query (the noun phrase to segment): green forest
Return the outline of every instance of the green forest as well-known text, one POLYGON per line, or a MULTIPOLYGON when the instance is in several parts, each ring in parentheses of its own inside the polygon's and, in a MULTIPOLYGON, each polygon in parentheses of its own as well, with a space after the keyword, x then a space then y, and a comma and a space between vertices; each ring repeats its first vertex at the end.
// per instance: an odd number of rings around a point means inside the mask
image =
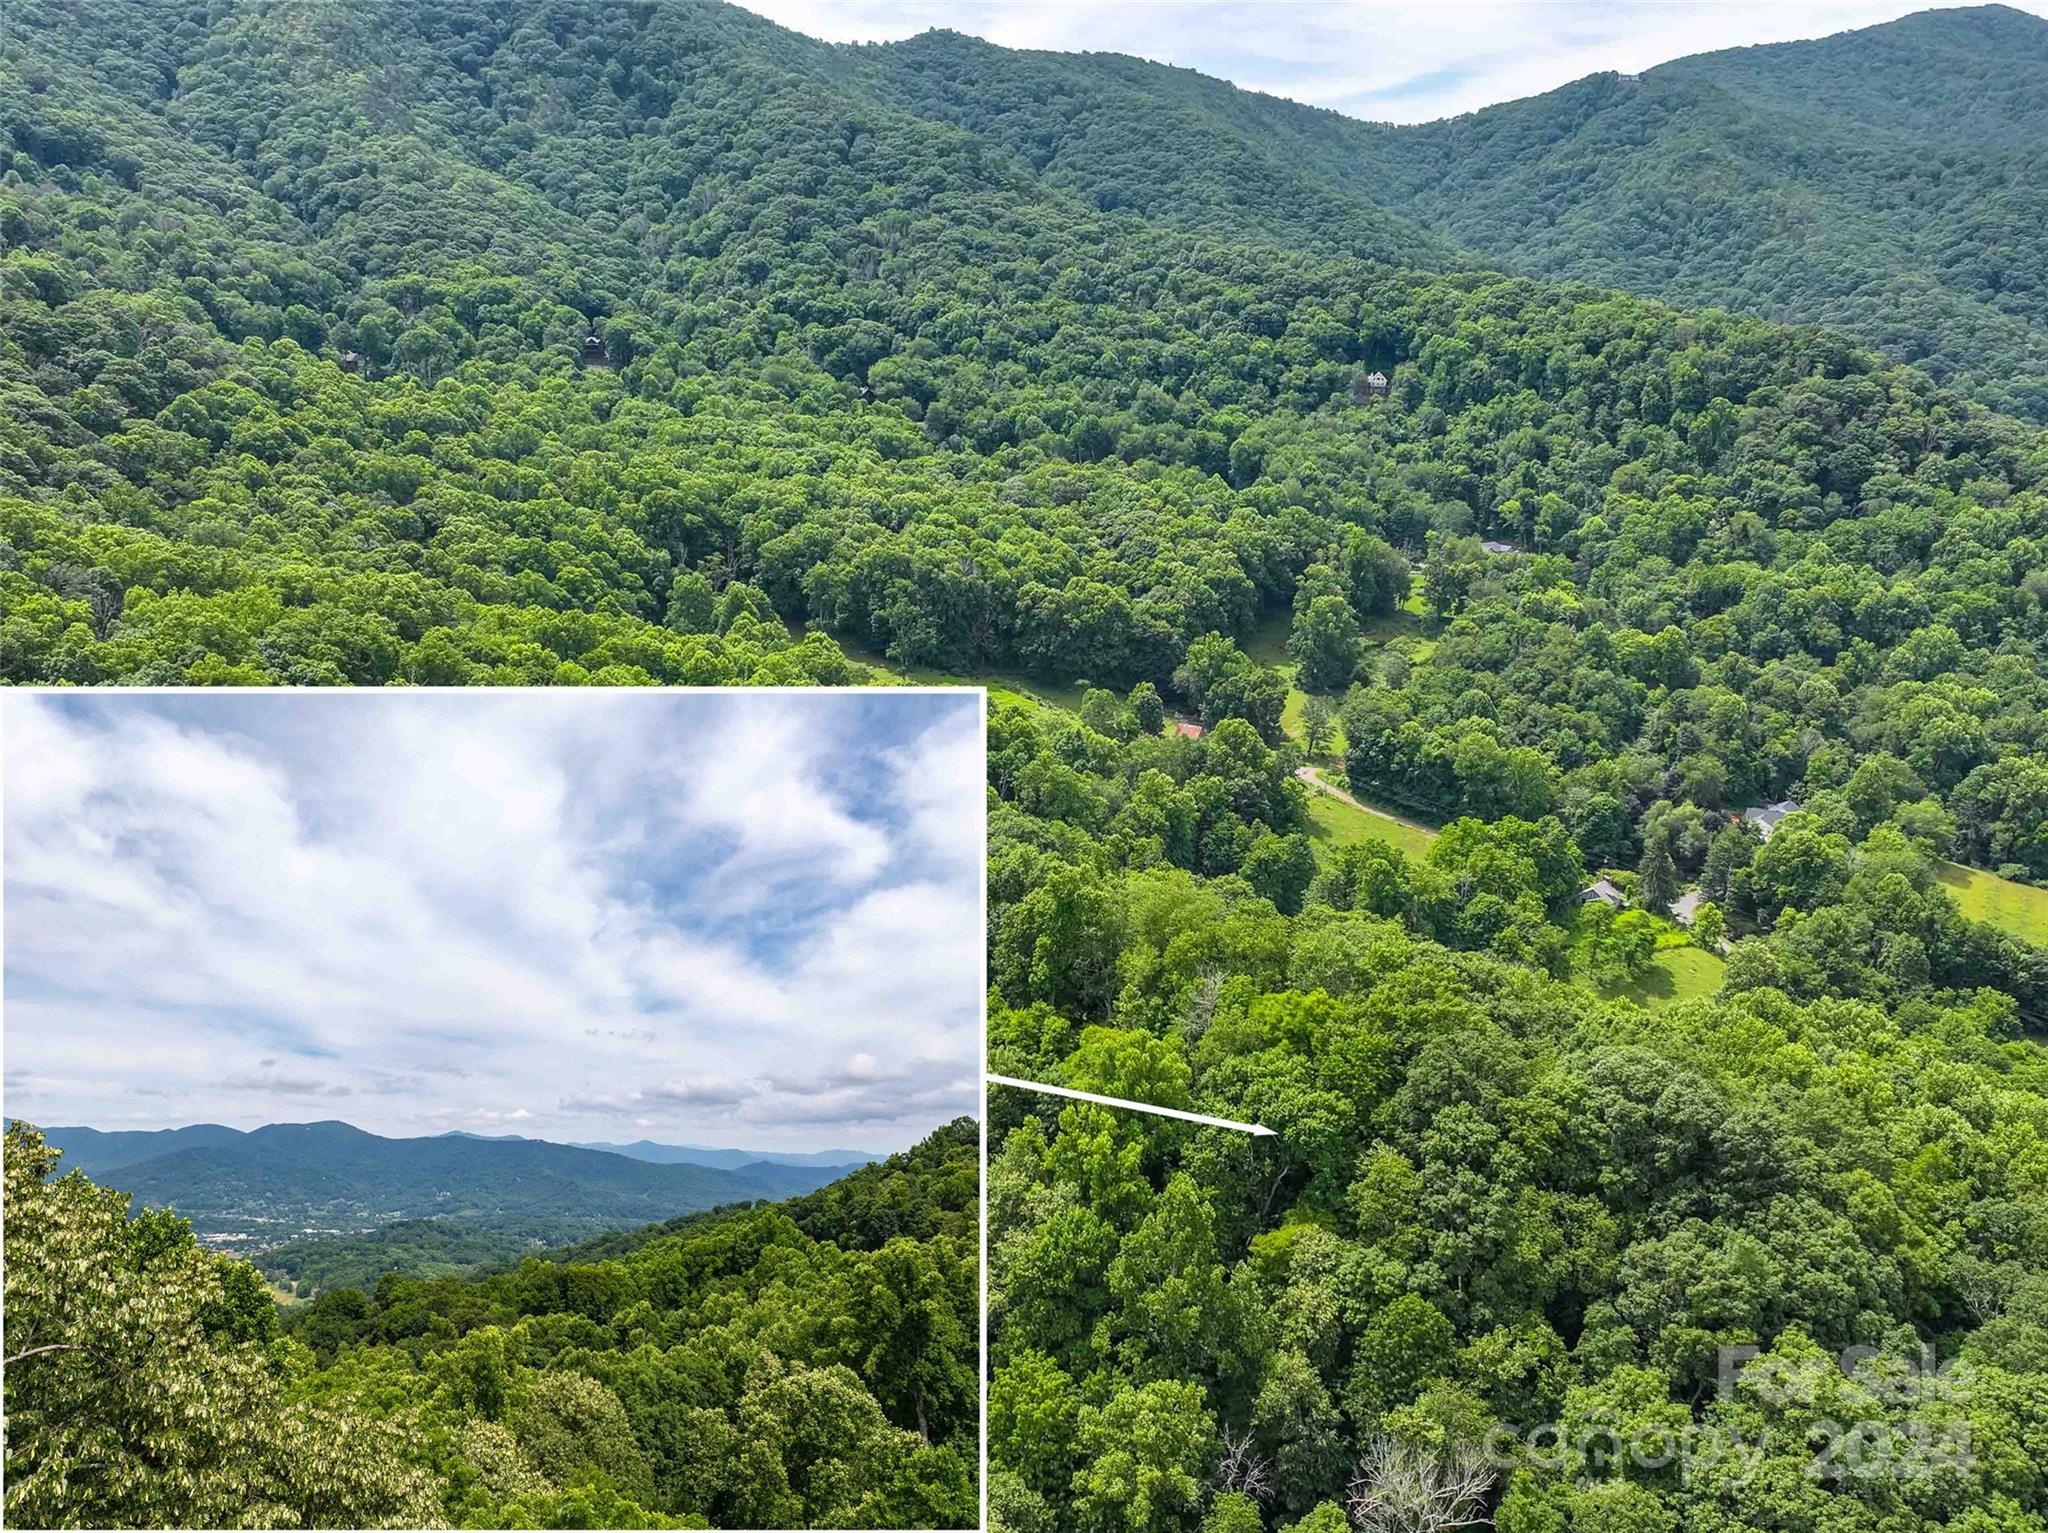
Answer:
POLYGON ((2042 954, 1959 917, 1912 835, 1890 821, 1857 840, 1791 820, 1752 854, 1736 875, 1765 907, 1797 898, 1732 948, 1718 994, 1658 1008, 1595 1001, 1574 983, 1573 895, 1587 872, 1559 819, 1459 819, 1418 860, 1379 840, 1316 857, 1291 759, 1234 717, 1193 741, 1013 702, 992 721, 992 1070, 1261 1124, 1267 1139, 994 1089, 989 1173, 991 1518, 1011 1530, 1406 1530, 1486 1524, 1508 1533, 1627 1529, 2027 1530, 2048 1526, 2048 1197, 2048 1057, 2025 1031, 2021 995, 2038 1010, 2042 954), (1793 895, 1779 882, 1794 866, 1830 880, 1793 895))
POLYGON ((947 31, 818 60, 921 116, 964 126, 1014 155, 1036 176, 1099 207, 1128 209, 1176 227, 1419 266, 1470 265, 1588 281, 1689 305, 1712 305, 1833 327, 2005 411, 2048 420, 2048 142, 2041 130, 2048 21, 1993 5, 1931 12, 1809 43, 1743 48, 1675 60, 1631 77, 1603 71, 1539 96, 1410 127, 1369 123, 1121 55, 1014 52, 947 31))
MULTIPOLYGON (((1367 128, 1126 59, 1011 54, 939 35, 891 48, 830 48, 726 5, 141 3, 123 11, 23 0, 0 76, 0 677, 21 684, 989 684, 991 1066, 1004 1073, 1267 1125, 1260 1140, 998 1090, 990 1103, 990 1520, 1010 1533, 1376 1533, 1490 1524, 1507 1533, 2039 1533, 2048 1528, 2048 921, 2048 448, 2041 388, 2041 22, 2001 10, 1937 13, 1823 43, 1694 59, 1413 131, 1367 128), (1623 993, 1676 940, 1712 980, 1644 1006, 1623 993), (1411 826, 1346 811, 1307 771, 1411 826), (1792 799, 1767 840, 1740 812, 1792 799)), ((266 1371, 282 1432, 418 1432, 425 1478, 310 1491, 280 1478, 242 1521, 782 1519, 881 1526, 973 1516, 971 1281, 932 1259, 933 1371, 854 1296, 890 1222, 833 1200, 864 1173, 793 1204, 591 1252, 595 1314, 560 1288, 582 1263, 329 1292, 219 1366, 266 1371), (852 1328, 813 1332, 774 1291, 783 1282, 852 1328), (694 1478, 697 1443, 739 1444, 729 1479, 694 1478)), ((9 1369, 9 1520, 65 1520, 58 1480, 17 1473, 16 1370, 9 1369)), ((270 1312, 254 1301, 220 1324, 199 1256, 180 1246, 196 1348, 270 1312)), ((41 1438, 57 1467, 92 1445, 41 1438)))
POLYGON ((371 1291, 342 1286, 282 1312, 255 1267, 198 1246, 184 1221, 159 1209, 128 1217, 128 1196, 69 1173, 30 1126, 12 1125, 6 1141, 7 1518, 11 1526, 964 1528, 978 1525, 978 1125, 963 1118, 906 1152, 798 1199, 722 1210, 470 1278, 382 1278, 371 1291))

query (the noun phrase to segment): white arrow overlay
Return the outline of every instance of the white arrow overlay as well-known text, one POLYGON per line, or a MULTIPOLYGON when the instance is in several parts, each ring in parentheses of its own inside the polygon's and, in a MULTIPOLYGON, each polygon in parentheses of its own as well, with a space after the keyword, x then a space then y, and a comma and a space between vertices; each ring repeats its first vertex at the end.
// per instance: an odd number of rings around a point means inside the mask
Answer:
POLYGON ((1202 1114, 991 1073, 986 1076, 988 1082, 1030 1091, 1055 1095, 1083 1101, 1224 1128, 1254 1136, 1274 1136, 1276 1131, 1270 1128, 1202 1114))

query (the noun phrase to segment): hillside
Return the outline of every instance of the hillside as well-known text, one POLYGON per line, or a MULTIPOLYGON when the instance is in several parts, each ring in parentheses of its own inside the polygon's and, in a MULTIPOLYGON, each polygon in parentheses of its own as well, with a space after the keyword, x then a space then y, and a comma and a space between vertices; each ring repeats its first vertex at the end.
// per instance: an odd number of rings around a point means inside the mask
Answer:
MULTIPOLYGON (((337 1122, 270 1125, 225 1141, 190 1145, 148 1158, 120 1161, 107 1176, 144 1206, 173 1208, 211 1242, 258 1249, 317 1233, 354 1233, 399 1220, 435 1218, 513 1230, 530 1227, 554 1240, 724 1203, 785 1197, 821 1186, 844 1168, 754 1164, 728 1170, 684 1164, 658 1165, 618 1155, 532 1140, 490 1140, 443 1136, 389 1140, 337 1122)), ((66 1150, 72 1131, 49 1134, 51 1144, 66 1150)), ((102 1142, 87 1141, 88 1154, 107 1154, 102 1142)), ((168 1131, 173 1142, 192 1131, 168 1131)))
MULTIPOLYGON (((409 1277, 458 1276, 537 1254, 556 1261, 583 1262, 618 1258, 660 1239, 706 1229, 716 1221, 747 1216, 745 1204, 685 1213, 641 1227, 579 1239, 588 1225, 566 1220, 525 1220, 515 1227, 496 1222, 486 1227, 446 1219, 404 1220, 358 1236, 303 1241, 261 1251, 250 1258, 258 1267, 310 1292, 349 1286, 372 1290, 386 1271, 409 1277)), ((965 1154, 979 1145, 975 1124, 965 1120, 942 1130, 913 1149, 871 1164, 824 1163, 837 1177, 817 1190, 778 1205, 810 1236, 845 1243, 850 1237, 872 1247, 899 1235, 922 1240, 940 1232, 968 1237, 979 1186, 970 1174, 944 1183, 933 1174, 948 1166, 958 1173, 965 1154), (861 1227, 850 1227, 843 1210, 858 1210, 861 1227), (941 1223, 931 1221, 939 1212, 950 1216, 941 1223)), ((641 1143, 647 1151, 687 1151, 691 1148, 641 1143)))
POLYGON ((225 1146, 238 1142, 245 1133, 222 1125, 200 1124, 169 1130, 103 1131, 84 1126, 54 1127, 42 1130, 46 1141, 64 1152, 66 1170, 77 1169, 98 1180, 116 1169, 188 1148, 225 1146))
MULTIPOLYGON (((942 1233, 964 1238, 970 1235, 978 1198, 978 1124, 961 1118, 908 1150, 849 1172, 816 1191, 783 1201, 780 1207, 809 1237, 877 1249, 894 1238, 927 1239, 942 1233)), ((617 1232, 548 1253, 549 1259, 573 1262, 616 1259, 637 1251, 654 1242, 703 1228, 713 1216, 690 1214, 635 1230, 617 1232)))
POLYGON ((2017 413, 2048 419, 2048 31, 2048 20, 1998 6, 1934 11, 1813 42, 1763 46, 1677 60, 1629 81, 1608 74, 1441 122, 1405 127, 1372 124, 1245 91, 1190 72, 1114 55, 1013 52, 950 32, 852 53, 846 71, 903 109, 963 127, 1015 156, 1050 186, 1192 230, 1439 268, 1458 260, 1831 327, 2017 413))
POLYGON ((498 11, 450 6, 368 34, 338 8, 235 11, 162 99, 54 58, 18 151, 0 365, 11 382, 0 671, 15 680, 348 683, 846 681, 861 676, 836 639, 904 666, 1167 688, 1205 633, 1249 642, 1268 619, 1320 627, 1337 679, 1385 680, 1347 735, 1357 787, 1430 817, 1560 812, 1595 866, 1633 865, 1652 806, 1685 800, 1705 814, 1847 787, 1864 766, 1885 785, 1840 825, 1861 834, 1898 805, 1963 863, 2048 878, 2048 848, 2032 818, 2043 729, 2041 437, 1818 332, 1475 272, 1436 276, 1193 237, 1074 201, 956 129, 847 101, 818 74, 842 56, 725 7, 668 7, 638 30, 577 10, 568 49, 498 11), (362 167, 425 164, 460 203, 419 222, 365 211, 412 175, 362 167), (383 116, 303 62, 361 50, 407 105, 383 116), (1428 643, 1375 636, 1420 566, 1428 643), (520 79, 529 52, 556 60, 544 102, 472 77, 520 79), (165 121, 214 149, 200 166, 162 143, 165 121), (273 138, 236 138, 230 122, 297 113, 273 138), (1357 393, 1371 368, 1393 374, 1384 402, 1357 393), (1474 536, 1532 553, 1490 557, 1474 536))
POLYGON ((433 1278, 465 1275, 547 1250, 552 1243, 574 1240, 581 1225, 574 1221, 527 1221, 519 1228, 439 1218, 398 1220, 358 1235, 317 1237, 246 1252, 250 1263, 296 1298, 308 1298, 326 1290, 349 1287, 372 1291, 387 1272, 410 1278, 433 1278))
POLYGON ((127 1218, 125 1197, 55 1171, 56 1155, 19 1122, 6 1135, 6 1307, 12 1356, 5 1374, 9 1526, 970 1527, 978 1525, 976 1131, 950 1125, 904 1158, 882 1191, 930 1235, 877 1242, 812 1236, 783 1205, 740 1210, 616 1260, 530 1261, 479 1280, 385 1278, 370 1293, 343 1287, 281 1313, 254 1267, 200 1247, 175 1218, 127 1218), (120 1474, 62 1473, 65 1435, 89 1409, 97 1463, 120 1474))

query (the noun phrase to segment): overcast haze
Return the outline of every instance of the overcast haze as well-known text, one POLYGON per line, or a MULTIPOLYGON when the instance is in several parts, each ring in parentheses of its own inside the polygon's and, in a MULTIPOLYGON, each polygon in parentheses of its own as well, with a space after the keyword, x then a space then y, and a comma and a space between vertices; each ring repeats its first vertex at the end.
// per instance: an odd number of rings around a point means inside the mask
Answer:
MULTIPOLYGON (((1544 92, 1603 69, 1637 73, 1677 57, 1731 47, 1815 38, 1942 6, 1870 0, 1836 3, 1530 3, 1412 4, 1259 3, 1255 0, 1079 0, 1040 4, 1029 0, 742 0, 747 8, 795 30, 836 42, 899 40, 932 28, 955 29, 1007 47, 1123 53, 1201 71, 1244 87, 1377 121, 1422 122, 1544 92)), ((2014 8, 2048 16, 2048 0, 2020 0, 2014 8)))
POLYGON ((977 1104, 981 979, 982 746, 974 695, 933 690, 916 694, 499 693, 6 697, 6 1112, 36 1121, 120 1128, 341 1118, 378 1133, 513 1132, 570 1140, 647 1138, 775 1149, 900 1148, 977 1104))

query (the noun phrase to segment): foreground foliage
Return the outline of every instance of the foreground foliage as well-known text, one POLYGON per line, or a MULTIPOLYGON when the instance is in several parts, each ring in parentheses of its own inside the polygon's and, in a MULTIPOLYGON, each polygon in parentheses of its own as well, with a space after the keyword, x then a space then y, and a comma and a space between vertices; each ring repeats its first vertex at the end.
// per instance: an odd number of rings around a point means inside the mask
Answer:
POLYGON ((618 1260, 530 1260, 486 1279, 382 1280, 373 1294, 337 1288, 279 1318, 256 1269, 197 1247, 183 1222, 159 1212, 126 1219, 126 1194, 99 1190, 76 1174, 48 1181, 57 1157, 20 1124, 7 1139, 7 1509, 10 1525, 637 1527, 685 1526, 967 1527, 977 1519, 977 1277, 973 1229, 979 1130, 961 1119, 918 1147, 796 1203, 697 1215, 684 1235, 651 1235, 618 1260))
POLYGON ((433 1479, 417 1462, 419 1439, 411 1424, 308 1400, 293 1384, 312 1367, 305 1348, 279 1335, 271 1294, 253 1267, 200 1249, 181 1220, 155 1211, 130 1221, 126 1193, 98 1189, 77 1172, 51 1181, 58 1157, 30 1127, 9 1127, 5 1147, 5 1515, 12 1526, 420 1526, 439 1519, 433 1479))
MULTIPOLYGON (((1444 1528, 1487 1517, 1506 1532, 1807 1526, 1891 1533, 2048 1528, 2048 1141, 2048 1056, 2020 1034, 2017 1005, 1967 964, 1890 973, 1844 939, 1859 922, 1932 919, 1929 954, 1967 925, 1948 907, 1927 861, 1895 828, 1842 851, 1844 880, 1804 917, 1737 944, 1721 996, 1649 1012, 1555 982, 1518 950, 1543 941, 1545 857, 1564 859, 1552 888, 1575 889, 1575 856, 1513 821, 1454 829, 1467 858, 1409 868, 1392 848, 1339 856, 1301 892, 1188 862, 1169 804, 1225 801, 1233 769, 1228 726, 1201 742, 1104 738, 1056 712, 1012 707, 994 719, 993 966, 992 1069, 1267 1125, 1265 1139, 996 1089, 991 1127, 991 1506, 1006 1529, 1444 1528), (1032 791, 1067 762, 1069 806, 1098 801, 1090 835, 1032 791), (1481 943, 1486 905, 1532 908, 1481 943), (1447 873, 1464 897, 1430 904, 1447 873)), ((1804 866, 1797 818, 1767 844, 1804 866)))

